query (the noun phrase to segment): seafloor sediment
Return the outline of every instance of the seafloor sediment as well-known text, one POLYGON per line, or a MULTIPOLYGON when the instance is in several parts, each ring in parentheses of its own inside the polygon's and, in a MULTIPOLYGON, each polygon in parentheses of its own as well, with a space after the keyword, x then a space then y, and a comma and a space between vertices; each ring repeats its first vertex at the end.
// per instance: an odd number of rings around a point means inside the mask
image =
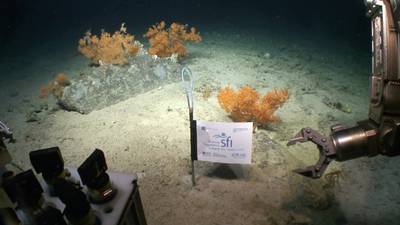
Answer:
POLYGON ((104 149, 110 169, 134 173, 138 172, 140 176, 139 184, 148 224, 232 224, 345 224, 347 220, 353 224, 395 224, 400 195, 397 191, 399 175, 394 168, 398 165, 398 159, 379 157, 372 159, 365 158, 339 164, 335 163, 327 170, 341 175, 338 183, 333 183, 326 179, 312 181, 291 173, 292 169, 314 163, 317 156, 317 149, 310 144, 286 148, 286 141, 302 127, 309 126, 327 133, 331 125, 340 122, 351 124, 367 117, 369 64, 368 51, 355 50, 347 43, 316 36, 310 37, 294 37, 250 31, 218 30, 211 32, 203 32, 204 41, 196 46, 189 46, 190 55, 179 63, 190 67, 196 77, 195 100, 195 118, 210 121, 231 121, 216 100, 216 90, 227 85, 235 87, 250 85, 262 93, 275 88, 289 88, 290 99, 278 112, 281 122, 259 130, 254 135, 253 163, 249 166, 230 166, 200 162, 196 162, 198 186, 191 188, 190 176, 188 119, 186 99, 180 83, 173 83, 154 89, 105 108, 84 115, 59 109, 52 100, 42 100, 37 97, 39 87, 57 72, 64 72, 73 77, 89 69, 87 60, 76 54, 74 49, 66 49, 55 56, 48 52, 28 64, 23 56, 11 61, 1 63, 0 67, 10 75, 0 83, 1 101, 0 117, 13 129, 17 142, 8 146, 15 162, 25 169, 30 168, 28 151, 59 145, 67 165, 77 166, 96 148, 104 149), (31 123, 26 121, 33 111, 35 116, 31 123), (204 96, 205 90, 212 92, 210 96, 204 96), (343 107, 336 107, 339 102, 343 107))

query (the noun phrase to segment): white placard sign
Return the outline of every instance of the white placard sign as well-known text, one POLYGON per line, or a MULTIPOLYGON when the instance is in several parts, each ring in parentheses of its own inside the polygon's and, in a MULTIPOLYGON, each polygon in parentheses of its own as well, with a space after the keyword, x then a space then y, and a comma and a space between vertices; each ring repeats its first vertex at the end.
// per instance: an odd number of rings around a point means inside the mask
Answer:
POLYGON ((197 156, 198 160, 205 161, 224 163, 251 164, 253 122, 242 122, 238 123, 228 122, 213 122, 197 121, 197 156))

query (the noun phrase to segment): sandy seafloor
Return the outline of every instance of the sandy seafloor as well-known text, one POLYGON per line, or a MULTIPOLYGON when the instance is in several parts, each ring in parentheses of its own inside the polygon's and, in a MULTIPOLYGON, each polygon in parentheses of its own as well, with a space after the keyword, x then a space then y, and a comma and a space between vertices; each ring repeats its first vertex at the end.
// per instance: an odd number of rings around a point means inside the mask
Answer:
MULTIPOLYGON (((197 186, 192 189, 190 179, 190 167, 188 121, 186 98, 180 83, 167 85, 87 115, 59 110, 42 112, 39 122, 26 122, 26 113, 46 101, 52 109, 53 102, 37 98, 40 85, 47 83, 57 72, 64 72, 72 78, 88 68, 89 61, 75 51, 77 40, 65 39, 41 42, 24 51, 2 56, 0 64, 1 77, 0 88, 0 118, 14 131, 17 142, 8 146, 15 163, 26 169, 30 167, 28 151, 59 145, 67 165, 78 166, 96 147, 104 150, 110 170, 134 173, 139 172, 140 190, 147 220, 149 225, 176 224, 216 225, 221 224, 237 225, 241 224, 268 225, 292 224, 397 224, 400 217, 400 176, 398 167, 400 158, 363 158, 342 163, 333 163, 326 172, 341 171, 339 183, 327 188, 325 179, 309 180, 292 173, 293 169, 314 163, 319 155, 316 147, 309 143, 287 148, 286 141, 303 127, 309 126, 327 134, 331 125, 341 122, 351 125, 357 121, 367 118, 370 63, 368 51, 356 50, 349 42, 331 39, 328 35, 311 35, 287 32, 280 34, 257 30, 238 30, 226 28, 213 31, 203 31, 204 42, 189 46, 190 56, 180 62, 190 67, 196 77, 196 87, 208 86, 215 89, 229 85, 237 88, 248 84, 263 93, 274 88, 289 88, 290 99, 279 111, 282 122, 257 131, 254 135, 253 163, 249 166, 228 166, 197 162, 197 186), (350 114, 325 105, 326 100, 340 102, 350 109, 350 114)), ((208 99, 203 98, 198 87, 195 93, 195 119, 211 121, 231 121, 226 113, 219 107, 215 90, 208 99)))

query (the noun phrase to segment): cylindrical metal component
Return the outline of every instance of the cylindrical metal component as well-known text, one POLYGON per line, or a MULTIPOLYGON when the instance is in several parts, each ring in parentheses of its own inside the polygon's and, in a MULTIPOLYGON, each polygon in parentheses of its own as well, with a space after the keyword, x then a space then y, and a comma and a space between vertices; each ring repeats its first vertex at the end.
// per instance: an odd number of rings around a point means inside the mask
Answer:
POLYGON ((339 131, 336 133, 332 134, 333 143, 337 152, 337 161, 343 161, 363 156, 367 154, 368 142, 367 136, 366 136, 364 131, 359 127, 354 127, 339 131))
POLYGON ((90 202, 94 203, 95 204, 102 204, 112 200, 116 195, 117 193, 117 189, 113 187, 113 186, 109 178, 108 174, 105 173, 105 176, 106 174, 108 180, 101 186, 94 189, 90 187, 88 187, 88 193, 90 202))
POLYGON ((385 86, 384 93, 384 101, 385 111, 386 113, 395 114, 400 114, 400 97, 399 99, 400 93, 400 82, 392 82, 394 81, 390 82, 385 86))
POLYGON ((376 129, 367 121, 362 121, 357 126, 340 130, 331 134, 332 141, 336 151, 336 161, 343 161, 356 158, 363 156, 373 156, 378 154, 378 148, 376 139, 376 129))
POLYGON ((400 155, 400 122, 389 118, 386 118, 383 122, 380 127, 380 139, 382 143, 381 147, 381 151, 380 153, 387 156, 396 156, 400 155))

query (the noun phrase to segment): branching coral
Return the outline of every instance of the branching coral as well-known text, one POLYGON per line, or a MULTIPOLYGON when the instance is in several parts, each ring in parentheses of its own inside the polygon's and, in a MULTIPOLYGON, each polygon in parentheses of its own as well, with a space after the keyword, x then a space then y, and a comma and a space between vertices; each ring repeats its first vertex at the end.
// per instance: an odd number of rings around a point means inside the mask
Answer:
POLYGON ((40 91, 39 97, 42 98, 48 97, 52 93, 55 97, 60 98, 62 97, 64 89, 66 86, 70 85, 70 82, 67 76, 63 73, 58 73, 53 80, 49 82, 49 84, 41 86, 40 91))
POLYGON ((279 118, 274 114, 276 110, 286 102, 289 96, 287 89, 275 89, 269 92, 264 96, 261 97, 259 93, 255 90, 249 86, 245 86, 237 92, 230 87, 226 87, 220 90, 218 95, 218 99, 219 103, 224 110, 229 113, 234 121, 244 122, 248 122, 252 121, 257 125, 266 125, 266 124, 279 121, 279 118))
POLYGON ((203 39, 193 26, 188 32, 188 26, 173 22, 168 29, 164 21, 160 21, 162 22, 156 24, 149 28, 147 32, 144 36, 149 38, 150 47, 148 51, 152 55, 156 55, 160 57, 169 57, 175 54, 181 57, 187 54, 186 46, 185 48, 184 43, 189 41, 194 42, 199 42, 203 39))
POLYGON ((92 35, 90 31, 86 32, 84 37, 79 40, 78 51, 91 60, 95 64, 105 63, 110 64, 116 64, 121 65, 127 63, 127 58, 130 56, 135 56, 141 48, 141 44, 134 40, 134 36, 127 33, 123 22, 120 29, 113 34, 102 31, 100 37, 96 35, 92 35))

